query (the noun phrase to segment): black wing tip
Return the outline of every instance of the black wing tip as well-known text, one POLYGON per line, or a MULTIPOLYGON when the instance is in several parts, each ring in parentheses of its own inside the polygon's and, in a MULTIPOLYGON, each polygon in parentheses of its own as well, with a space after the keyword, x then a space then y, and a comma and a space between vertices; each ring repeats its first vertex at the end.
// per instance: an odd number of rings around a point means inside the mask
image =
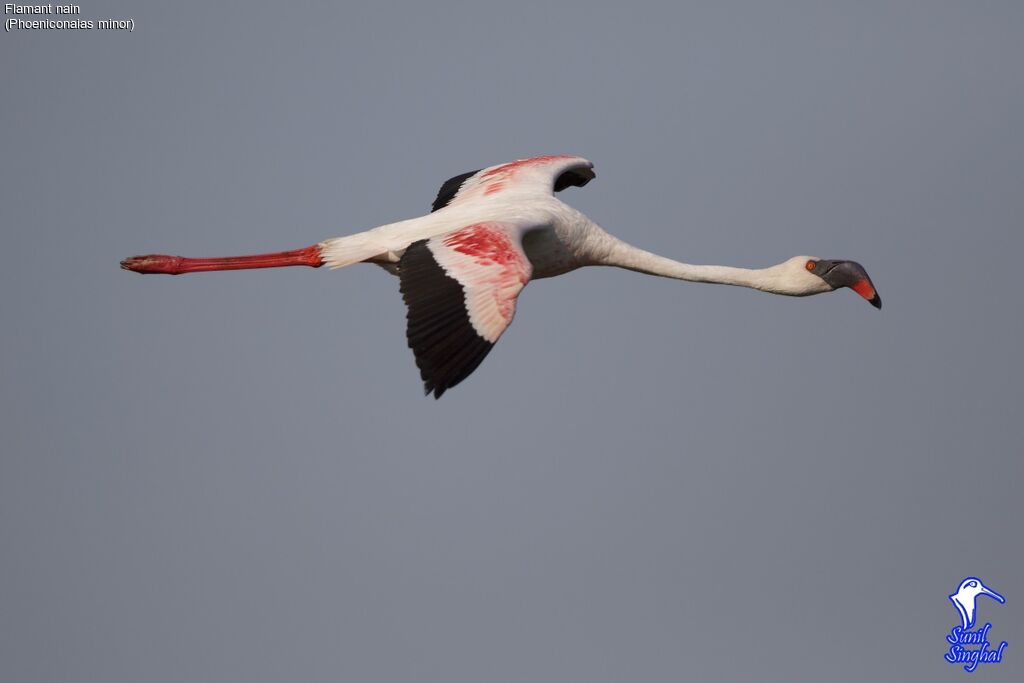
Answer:
POLYGON ((457 194, 466 180, 480 172, 483 168, 457 175, 449 179, 443 183, 431 207, 431 212, 435 212, 449 204, 457 194))
POLYGON ((596 177, 595 173, 591 166, 578 166, 565 171, 556 178, 553 188, 555 192, 560 192, 570 187, 583 187, 596 177))
POLYGON ((418 352, 413 348, 426 396, 433 394, 435 400, 440 398, 449 390, 465 381, 479 366, 493 348, 493 344, 481 338, 475 332, 465 333, 460 329, 456 329, 435 347, 418 352))
POLYGON ((481 337, 473 327, 465 307, 465 294, 460 283, 449 276, 436 261, 426 244, 428 240, 421 240, 409 245, 404 254, 399 266, 400 290, 408 310, 406 334, 408 345, 412 350, 424 384, 424 395, 433 394, 437 400, 448 390, 466 379, 480 364, 493 347, 493 343, 481 337))
POLYGON ((439 399, 445 392, 448 387, 437 384, 429 377, 425 371, 421 370, 421 379, 423 380, 424 396, 429 397, 432 393, 435 400, 439 399))

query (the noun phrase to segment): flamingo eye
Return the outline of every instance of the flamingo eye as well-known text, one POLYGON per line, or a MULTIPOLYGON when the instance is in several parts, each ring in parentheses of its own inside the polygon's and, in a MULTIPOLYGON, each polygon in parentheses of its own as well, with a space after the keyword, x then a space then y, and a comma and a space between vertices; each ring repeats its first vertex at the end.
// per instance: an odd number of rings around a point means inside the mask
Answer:
POLYGON ((805 265, 806 269, 809 271, 813 271, 815 268, 817 264, 814 260, 808 260, 805 265))

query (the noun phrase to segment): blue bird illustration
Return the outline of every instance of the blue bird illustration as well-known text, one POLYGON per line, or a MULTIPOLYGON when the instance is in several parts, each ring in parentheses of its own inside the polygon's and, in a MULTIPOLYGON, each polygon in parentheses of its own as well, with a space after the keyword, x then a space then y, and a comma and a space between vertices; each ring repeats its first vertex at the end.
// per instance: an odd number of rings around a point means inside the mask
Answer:
POLYGON ((1004 597, 984 585, 982 581, 975 577, 966 577, 960 584, 956 593, 948 596, 960 613, 964 629, 971 629, 975 623, 976 598, 980 595, 986 595, 996 600, 1000 603, 1005 603, 1004 597))

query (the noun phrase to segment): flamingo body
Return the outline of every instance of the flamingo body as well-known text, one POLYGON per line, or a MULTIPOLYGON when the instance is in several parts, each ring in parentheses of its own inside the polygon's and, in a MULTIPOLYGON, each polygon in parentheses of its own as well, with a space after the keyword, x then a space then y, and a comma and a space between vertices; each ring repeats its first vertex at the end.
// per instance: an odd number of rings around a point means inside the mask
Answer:
POLYGON ((399 277, 402 296, 408 308, 407 333, 427 393, 439 398, 445 391, 461 382, 479 366, 514 317, 518 295, 531 280, 561 275, 582 266, 605 265, 681 280, 736 285, 789 296, 808 296, 848 286, 877 307, 882 305, 868 275, 858 263, 797 256, 770 268, 751 269, 685 264, 644 251, 617 239, 580 212, 555 197, 554 193, 571 186, 582 187, 594 178, 593 164, 580 156, 546 155, 506 163, 458 175, 443 183, 428 215, 381 226, 348 236, 329 239, 305 249, 248 256, 195 259, 161 255, 140 256, 122 260, 122 267, 136 272, 177 274, 190 272, 303 265, 339 268, 362 262, 375 263, 399 277))

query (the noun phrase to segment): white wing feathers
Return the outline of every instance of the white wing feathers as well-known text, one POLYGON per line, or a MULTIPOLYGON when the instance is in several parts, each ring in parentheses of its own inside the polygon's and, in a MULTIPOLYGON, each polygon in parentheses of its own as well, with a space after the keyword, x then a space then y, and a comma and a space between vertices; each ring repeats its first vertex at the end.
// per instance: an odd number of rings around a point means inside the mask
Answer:
POLYGON ((448 389, 462 381, 479 365, 512 320, 518 295, 531 277, 532 267, 522 248, 522 229, 503 223, 490 222, 471 225, 427 240, 415 242, 407 248, 399 264, 402 294, 408 308, 407 323, 407 339, 416 359, 426 391, 438 398, 448 389))
POLYGON ((461 228, 473 220, 486 221, 495 219, 495 209, 490 202, 492 198, 528 205, 531 199, 547 197, 570 186, 584 186, 593 178, 592 163, 581 157, 562 155, 549 155, 514 161, 453 177, 443 184, 433 204, 431 215, 381 226, 357 234, 327 240, 319 244, 322 262, 330 268, 338 268, 364 261, 396 262, 406 247, 414 242, 461 228), (458 207, 459 211, 435 213, 447 207, 458 207), (474 216, 474 205, 479 201, 480 217, 474 216))
POLYGON ((583 186, 593 178, 592 163, 581 157, 562 155, 550 155, 519 160, 486 168, 464 178, 467 174, 455 177, 443 185, 434 206, 434 210, 453 205, 457 205, 494 196, 506 197, 515 196, 519 198, 539 195, 546 196, 570 186, 583 186))

